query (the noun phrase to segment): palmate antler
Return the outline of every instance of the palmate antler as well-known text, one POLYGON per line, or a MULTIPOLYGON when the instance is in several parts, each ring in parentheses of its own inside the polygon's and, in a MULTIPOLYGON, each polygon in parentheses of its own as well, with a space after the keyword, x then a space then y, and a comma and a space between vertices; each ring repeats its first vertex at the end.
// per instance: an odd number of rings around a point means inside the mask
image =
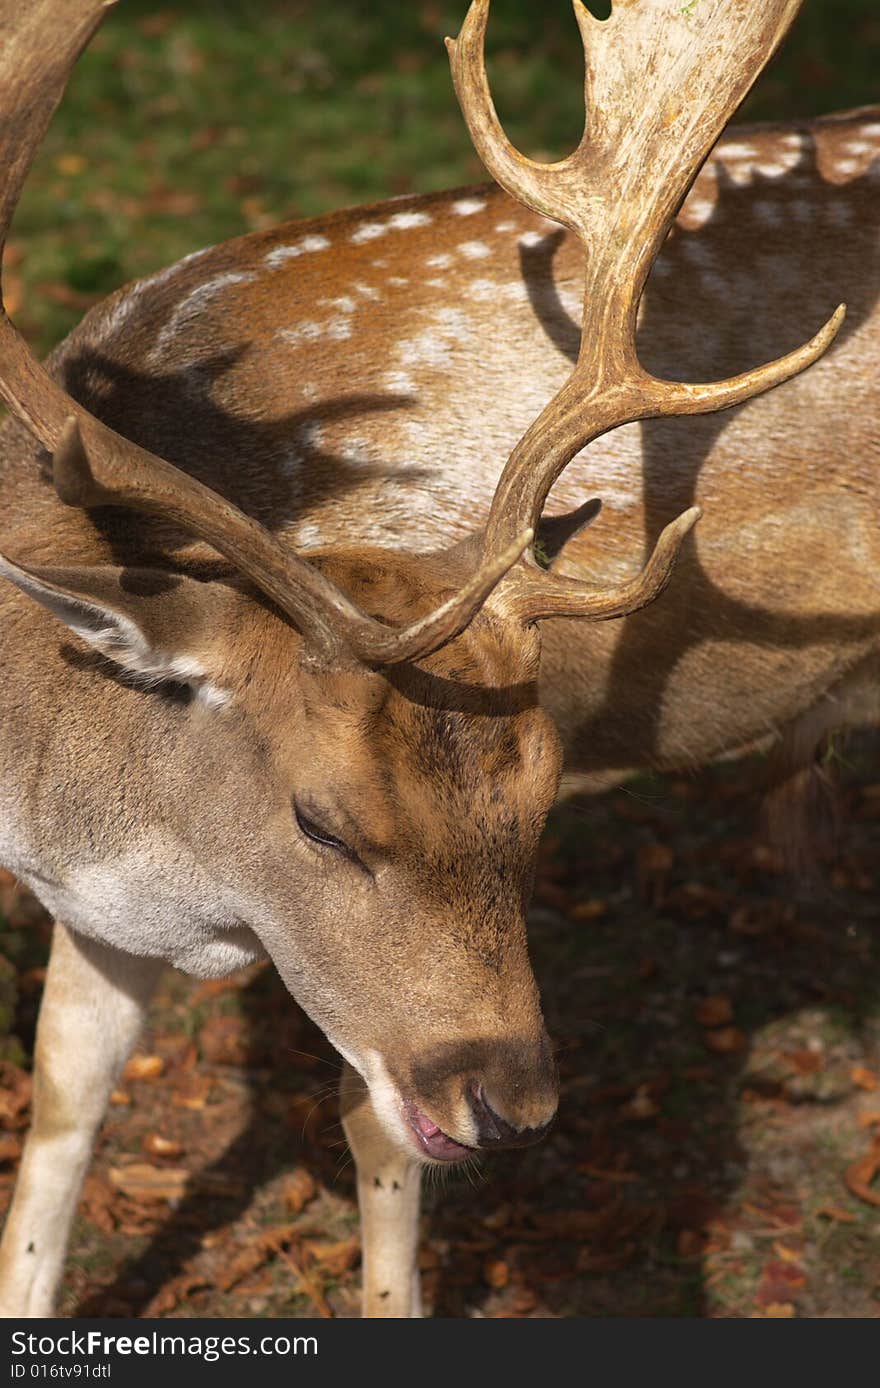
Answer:
MULTIPOLYGON (((321 663, 380 666, 418 658, 446 644, 466 628, 495 586, 533 539, 529 527, 502 553, 485 562, 458 593, 424 618, 398 631, 368 616, 314 567, 294 554, 260 524, 190 475, 120 436, 78 405, 35 359, 4 313, 0 314, 0 396, 53 455, 56 486, 62 501, 85 507, 116 505, 158 514, 211 544, 273 599, 302 632, 311 658, 321 663)), ((0 246, 2 250, 23 183, 76 60, 114 0, 0 0, 0 118, 0 167, 4 184, 0 196, 0 246)))
MULTIPOLYGON (((547 495, 567 464, 590 441, 621 424, 647 418, 712 412, 740 403, 793 377, 817 359, 833 341, 845 316, 842 305, 807 345, 761 368, 710 385, 664 381, 645 372, 638 359, 635 338, 638 305, 649 273, 676 212, 719 134, 777 47, 799 9, 802 0, 640 0, 614 0, 611 17, 600 22, 577 0, 573 5, 585 48, 587 128, 575 153, 556 164, 540 164, 521 155, 507 140, 492 103, 485 69, 484 42, 490 0, 474 0, 457 41, 447 39, 455 88, 474 144, 491 175, 517 200, 577 232, 585 250, 584 325, 579 356, 571 377, 513 449, 496 489, 484 537, 483 562, 498 554, 526 527, 536 530, 547 495)), ((681 544, 701 513, 694 507, 664 529, 640 577, 599 594, 577 581, 548 574, 527 555, 505 582, 505 599, 527 620, 566 615, 598 620, 630 614, 654 599, 667 583, 681 544)))
MULTIPOLYGON (((63 501, 80 506, 118 505, 159 514, 211 544, 271 597, 302 631, 311 658, 326 664, 359 662, 376 667, 425 656, 462 632, 506 573, 517 564, 508 589, 525 621, 551 615, 618 616, 643 606, 663 591, 682 541, 699 513, 687 512, 664 531, 642 576, 620 588, 597 595, 518 560, 532 540, 545 498, 563 467, 588 440, 625 421, 661 414, 694 412, 731 405, 802 370, 830 343, 842 317, 842 310, 810 345, 779 363, 718 386, 670 385, 642 372, 634 348, 635 315, 642 287, 670 220, 723 124, 775 47, 798 7, 799 0, 764 0, 754 7, 737 0, 699 0, 691 21, 673 0, 619 0, 612 19, 602 26, 576 4, 588 54, 588 94, 597 104, 596 129, 571 158, 551 167, 533 164, 512 150, 500 129, 488 94, 482 52, 489 0, 476 0, 451 54, 456 85, 475 143, 493 174, 518 198, 577 229, 587 247, 586 321, 580 359, 571 380, 520 441, 504 469, 490 512, 482 564, 464 588, 432 613, 403 630, 395 630, 361 612, 344 593, 257 522, 186 473, 118 435, 82 408, 39 365, 4 314, 0 315, 0 395, 53 455, 56 486, 63 501), (711 93, 700 92, 706 70, 711 71, 711 93)), ((78 55, 113 0, 0 0, 0 117, 0 245, 5 238, 27 172, 78 55)))

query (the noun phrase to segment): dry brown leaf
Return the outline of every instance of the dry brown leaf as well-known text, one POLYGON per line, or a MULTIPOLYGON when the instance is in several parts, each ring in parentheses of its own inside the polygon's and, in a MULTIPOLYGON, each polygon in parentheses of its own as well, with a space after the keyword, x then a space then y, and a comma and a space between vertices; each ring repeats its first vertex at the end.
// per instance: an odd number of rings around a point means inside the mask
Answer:
POLYGON ((876 1111, 869 1111, 859 1115, 857 1119, 857 1125, 862 1130, 880 1124, 880 1112, 876 1111))
POLYGON ((159 1168, 148 1163, 136 1162, 129 1165, 109 1168, 108 1175, 114 1187, 128 1197, 137 1200, 161 1200, 168 1201, 179 1200, 184 1193, 191 1174, 183 1167, 167 1167, 159 1168))
POLYGON ((55 169, 64 176, 75 176, 81 174, 87 168, 87 160, 82 154, 72 153, 64 153, 57 156, 54 161, 55 169))
POLYGON ((818 1208, 815 1212, 817 1218, 825 1218, 839 1222, 848 1223, 854 1223, 858 1222, 857 1216, 852 1213, 831 1204, 827 1204, 818 1208))
POLYGON ((485 1280, 490 1287, 499 1290, 507 1286, 510 1280, 510 1270, 507 1262, 502 1259, 496 1259, 485 1262, 483 1271, 485 1280))
POLYGON ((861 1064, 857 1064, 850 1070, 850 1078, 853 1084, 862 1089, 871 1092, 875 1091, 880 1083, 876 1074, 869 1068, 861 1064))
POLYGON ((18 1137, 10 1133, 0 1134, 0 1163, 13 1163, 18 1161, 21 1155, 22 1147, 22 1142, 18 1137))
POLYGON ((799 1263, 803 1255, 802 1250, 795 1250, 780 1241, 777 1240, 772 1243, 772 1250, 774 1254, 784 1262, 795 1263, 799 1263))
POLYGON ((111 1105, 121 1107, 127 1107, 131 1105, 132 1101, 131 1097, 126 1090, 119 1089, 114 1089, 111 1093, 109 1101, 111 1105))
POLYGON ((349 1239, 331 1243, 315 1240, 306 1240, 303 1246, 330 1276, 340 1276, 352 1267, 360 1255, 360 1238, 353 1234, 349 1239))
POLYGON ((117 1229, 113 1211, 115 1192, 104 1176, 96 1173, 89 1173, 83 1185, 80 1203, 80 1212, 82 1216, 106 1234, 111 1234, 117 1229))
POLYGON ((872 1190, 872 1184, 880 1171, 880 1143, 876 1143, 869 1153, 848 1167, 844 1176, 845 1183, 852 1194, 866 1203, 880 1207, 880 1188, 872 1190))
POLYGON ((32 1079, 28 1073, 12 1062, 0 1061, 0 1120, 6 1128, 19 1129, 27 1126, 29 1109, 32 1093, 32 1079))
POLYGON ((805 1076, 815 1073, 822 1068, 823 1059, 820 1053, 806 1049, 800 1049, 793 1052, 784 1053, 783 1060, 800 1075, 805 1076))
POLYGON ((512 1206, 508 1203, 504 1203, 495 1210, 483 1217, 481 1222, 486 1229, 493 1230, 500 1230, 510 1223, 512 1212, 512 1206))
POLYGON ((216 1016, 208 1019, 200 1030, 199 1041, 202 1057, 210 1063, 238 1067, 247 1065, 249 1058, 249 1047, 246 1027, 242 1018, 231 1016, 216 1016))
POLYGON ((304 1166, 297 1166, 285 1182, 283 1189, 283 1198, 285 1206, 294 1214, 298 1214, 318 1194, 318 1187, 310 1172, 304 1166))
POLYGON ((723 995, 711 995, 704 998, 694 1006, 694 1018, 700 1026, 707 1028, 713 1028, 729 1024, 733 1019, 733 1006, 730 999, 723 995))
POLYGON ((132 1057, 125 1066, 123 1072, 123 1079, 128 1082, 152 1080, 161 1076, 164 1070, 164 1062, 159 1055, 143 1055, 139 1054, 132 1057))
POLYGON ((184 1149, 180 1142, 166 1138, 157 1133, 149 1133, 143 1140, 143 1150, 150 1156, 166 1160, 176 1160, 182 1156, 184 1149))
POLYGON ((746 1048, 748 1044, 747 1038, 742 1031, 734 1027, 724 1027, 704 1033, 704 1043, 709 1049, 718 1054, 731 1054, 736 1053, 746 1048))
POLYGON ((692 1229, 685 1229, 679 1232, 676 1245, 678 1256, 684 1259, 695 1259, 702 1256, 705 1246, 705 1240, 701 1233, 692 1229))
POLYGON ((146 1317, 157 1317, 167 1315, 188 1299, 192 1292, 199 1288, 204 1288, 211 1285, 210 1279, 203 1273, 185 1272, 167 1282, 148 1304, 144 1312, 146 1317))
POLYGON ((620 1107, 619 1111, 620 1115, 626 1118, 641 1121, 645 1121, 657 1116, 660 1111, 659 1106, 652 1097, 648 1085, 643 1084, 638 1086, 632 1098, 620 1107))
POLYGON ((796 1309, 793 1303, 786 1302, 770 1302, 763 1309, 763 1316, 769 1318, 794 1318, 796 1315, 796 1309))
POLYGON ((24 282, 21 276, 13 274, 6 274, 4 278, 3 290, 4 306, 7 313, 12 316, 18 313, 25 301, 25 291, 24 282))
POLYGON ((573 904, 567 911, 568 918, 575 921, 587 921, 597 919, 607 914, 607 902, 595 897, 573 904))
POLYGON ((187 1075, 182 1083, 172 1093, 172 1102, 175 1106, 195 1111, 199 1111, 205 1108, 214 1081, 209 1075, 187 1075))

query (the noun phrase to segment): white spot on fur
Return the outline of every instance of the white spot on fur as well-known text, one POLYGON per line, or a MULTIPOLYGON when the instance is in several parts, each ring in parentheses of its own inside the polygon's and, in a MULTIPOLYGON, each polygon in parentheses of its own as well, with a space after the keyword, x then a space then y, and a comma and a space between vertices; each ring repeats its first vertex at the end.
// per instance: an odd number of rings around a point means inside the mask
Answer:
POLYGON ((290 345, 295 347, 304 341, 313 341, 318 339, 324 331, 324 325, 311 320, 306 320, 291 328, 287 328, 278 330, 277 336, 290 345))
POLYGON ((753 145, 743 141, 725 141, 719 146, 717 154, 724 159, 743 160, 753 161, 759 157, 758 153, 753 145))
POLYGON ((715 209, 715 200, 704 198, 702 199, 689 199, 682 210, 680 217, 687 225, 688 229, 695 230, 703 226, 710 220, 715 209))
POLYGON ((387 281, 388 284, 397 287, 402 287, 408 285, 409 281, 406 277, 396 276, 390 276, 387 281))
POLYGON ((434 220, 428 213, 421 211, 407 212, 396 213, 389 219, 389 226, 395 229, 403 230, 429 225, 434 220))
POLYGON ((519 237, 519 245, 527 249, 536 247, 542 243, 545 239, 543 235, 536 231, 530 231, 519 237))
POLYGON ((486 279, 478 279, 470 282, 467 290, 468 296, 480 302, 486 301, 494 297, 497 293, 497 287, 494 281, 486 279))
POLYGON ((405 372, 401 370, 394 370, 386 373, 383 383, 386 388, 397 393, 404 394, 410 394, 414 392, 415 388, 412 378, 405 372))
POLYGON ((334 298, 322 298, 319 302, 324 305, 336 308, 342 313, 347 314, 351 314, 355 312, 357 306, 354 300, 348 296, 342 296, 334 298))
POLYGON ((425 263, 430 267, 442 269, 449 268, 453 263, 453 258, 450 254, 443 253, 428 257, 425 263))
POLYGON ((379 290, 372 286, 359 283, 354 286, 355 292, 364 298, 375 301, 381 299, 381 294, 379 290))
POLYGON ((379 223, 364 223, 351 235, 350 240, 356 244, 363 244, 379 238, 387 234, 388 228, 387 224, 379 223))
POLYGON ((319 526, 313 522, 305 522, 295 527, 291 533, 291 537, 296 548, 302 550, 318 549, 324 542, 323 536, 319 526))
POLYGON ((487 205, 485 200, 473 198, 468 199, 460 199, 452 204, 452 211, 457 215, 463 217, 470 216, 483 211, 487 205))
POLYGON ((457 248, 458 253, 470 260, 486 258, 491 255, 491 248, 481 241, 471 241, 460 244, 457 248))
POLYGON ((293 244, 276 247, 265 255, 265 263, 271 268, 279 268, 290 260, 306 254, 315 253, 329 248, 331 243, 324 235, 312 234, 293 244))
POLYGON ((256 277, 255 273, 225 272, 197 286, 176 306, 171 317, 162 329, 150 354, 150 360, 156 359, 173 340, 181 329, 198 318, 207 304, 233 285, 255 281, 256 277))
POLYGON ((836 161, 834 167, 836 172, 845 175, 852 175, 860 171, 863 166, 861 160, 854 158, 843 158, 836 161))

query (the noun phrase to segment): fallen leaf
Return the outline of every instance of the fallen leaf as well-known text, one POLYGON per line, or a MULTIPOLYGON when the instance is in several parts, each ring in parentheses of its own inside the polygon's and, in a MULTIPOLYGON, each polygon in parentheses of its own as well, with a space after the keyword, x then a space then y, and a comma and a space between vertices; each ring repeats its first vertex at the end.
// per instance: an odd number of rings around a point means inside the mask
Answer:
POLYGON ((351 1268, 360 1255, 361 1248, 360 1239, 357 1235, 352 1235, 349 1239, 330 1243, 307 1239, 302 1245, 330 1276, 340 1276, 351 1268))
POLYGON ((763 1315, 768 1318, 794 1318, 796 1315, 796 1308, 792 1303, 784 1302, 771 1302, 763 1307, 763 1315))
POLYGON ((8 1133, 0 1134, 0 1163, 14 1163, 20 1159, 22 1148, 21 1140, 16 1136, 8 1133))
POLYGON ((597 919, 607 914, 607 903, 599 898, 591 898, 584 901, 577 902, 567 910, 568 918, 575 921, 585 921, 597 919))
POLYGON ((784 1262, 798 1263, 802 1255, 802 1250, 795 1250, 777 1240, 773 1242, 772 1249, 774 1254, 784 1262))
POLYGON ((502 1259, 496 1259, 486 1261, 483 1271, 484 1278, 488 1285, 495 1289, 501 1289, 507 1286, 510 1280, 510 1272, 508 1264, 502 1259))
POLYGON ((157 1133, 149 1133, 144 1139, 142 1145, 145 1152, 152 1157, 175 1160, 182 1156, 184 1149, 180 1142, 166 1138, 157 1133))
POLYGON ((703 1039, 707 1048, 718 1054, 733 1054, 746 1048, 748 1044, 747 1038, 742 1031, 734 1027, 723 1027, 715 1030, 705 1032, 703 1039))
POLYGON ((815 1073, 822 1068, 823 1060, 820 1053, 805 1049, 801 1049, 796 1051, 783 1054, 783 1060, 800 1075, 805 1076, 815 1073))
POLYGON ((850 1212, 830 1204, 826 1204, 818 1208, 815 1212, 816 1218, 825 1218, 839 1222, 846 1223, 854 1223, 858 1222, 857 1216, 850 1212))
POLYGON ((722 995, 710 995, 701 1000, 694 1008, 694 1017, 699 1025, 706 1028, 714 1028, 728 1024, 733 1020, 733 1007, 729 997, 722 995))
POLYGON ((880 1143, 876 1143, 869 1153, 848 1167, 844 1176, 845 1183, 852 1194, 866 1203, 880 1207, 880 1189, 870 1189, 880 1169, 880 1143))
POLYGON ((684 1259, 694 1259, 702 1256, 705 1244, 704 1238, 697 1230, 685 1229, 678 1234, 676 1244, 678 1256, 684 1259))
POLYGON ((123 1107, 131 1106, 132 1101, 131 1097, 125 1090, 119 1089, 114 1089, 111 1093, 109 1103, 114 1106, 123 1107))
POLYGON ((84 155, 74 153, 64 153, 56 157, 54 162, 56 170, 64 176, 75 176, 80 174, 87 168, 87 161, 84 155))
POLYGON ((245 1023, 241 1018, 232 1016, 216 1016, 208 1019, 200 1030, 199 1041, 202 1056, 208 1063, 240 1067, 248 1064, 250 1057, 250 1048, 245 1023))
POLYGON ((182 1198, 191 1174, 184 1168, 166 1167, 160 1168, 147 1163, 136 1163, 122 1167, 111 1167, 108 1171, 109 1179, 115 1188, 130 1198, 137 1200, 156 1200, 173 1201, 182 1198))
POLYGON ((512 1206, 508 1203, 504 1203, 489 1214, 483 1217, 482 1222, 483 1226, 490 1230, 500 1230, 510 1223, 512 1212, 512 1206))
POLYGON ((871 1070, 863 1065, 859 1064, 850 1069, 850 1078, 853 1083, 860 1088, 867 1091, 875 1091, 880 1083, 876 1074, 871 1070))
POLYGON ((164 1063, 161 1057, 154 1055, 135 1055, 128 1061, 123 1071, 123 1080, 130 1082, 156 1079, 163 1074, 164 1063))
POLYGON ((4 276, 3 296, 5 310, 11 316, 17 314, 25 300, 25 291, 24 282, 21 276, 12 274, 4 276))
POLYGON ((143 1313, 146 1317, 158 1317, 167 1315, 189 1299, 193 1291, 211 1286, 211 1280, 203 1273, 189 1271, 183 1273, 167 1282, 164 1286, 148 1304, 143 1313))
POLYGON ((195 1111, 199 1111, 205 1108, 209 1096, 214 1082, 210 1076, 202 1075, 190 1075, 185 1078, 183 1083, 172 1092, 172 1102, 175 1106, 195 1111))
POLYGON ((285 1205, 292 1213, 297 1214, 318 1194, 318 1188, 316 1182, 308 1170, 302 1166, 298 1166, 291 1174, 285 1182, 283 1190, 283 1197, 285 1205))
POLYGON ((104 1176, 96 1173, 90 1173, 85 1179, 82 1190, 79 1209, 82 1216, 106 1234, 111 1234, 116 1230, 117 1224, 112 1209, 115 1198, 115 1192, 104 1176))
POLYGON ((876 1111, 870 1111, 859 1115, 857 1121, 858 1127, 862 1130, 880 1124, 880 1112, 876 1111))
POLYGON ((632 1098, 620 1107, 619 1112, 625 1118, 643 1121, 653 1118, 660 1112, 659 1106, 651 1096, 648 1085, 643 1084, 638 1086, 632 1098))

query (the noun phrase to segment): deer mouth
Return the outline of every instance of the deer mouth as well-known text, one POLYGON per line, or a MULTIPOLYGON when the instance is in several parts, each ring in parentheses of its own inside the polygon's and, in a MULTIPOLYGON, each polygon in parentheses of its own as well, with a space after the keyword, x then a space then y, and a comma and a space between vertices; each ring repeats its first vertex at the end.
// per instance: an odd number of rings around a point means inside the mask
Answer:
POLYGON ((410 1100, 404 1100, 402 1107, 409 1125, 422 1151, 434 1161, 451 1162, 464 1160, 473 1155, 474 1149, 458 1142, 442 1131, 438 1125, 426 1115, 410 1100))

